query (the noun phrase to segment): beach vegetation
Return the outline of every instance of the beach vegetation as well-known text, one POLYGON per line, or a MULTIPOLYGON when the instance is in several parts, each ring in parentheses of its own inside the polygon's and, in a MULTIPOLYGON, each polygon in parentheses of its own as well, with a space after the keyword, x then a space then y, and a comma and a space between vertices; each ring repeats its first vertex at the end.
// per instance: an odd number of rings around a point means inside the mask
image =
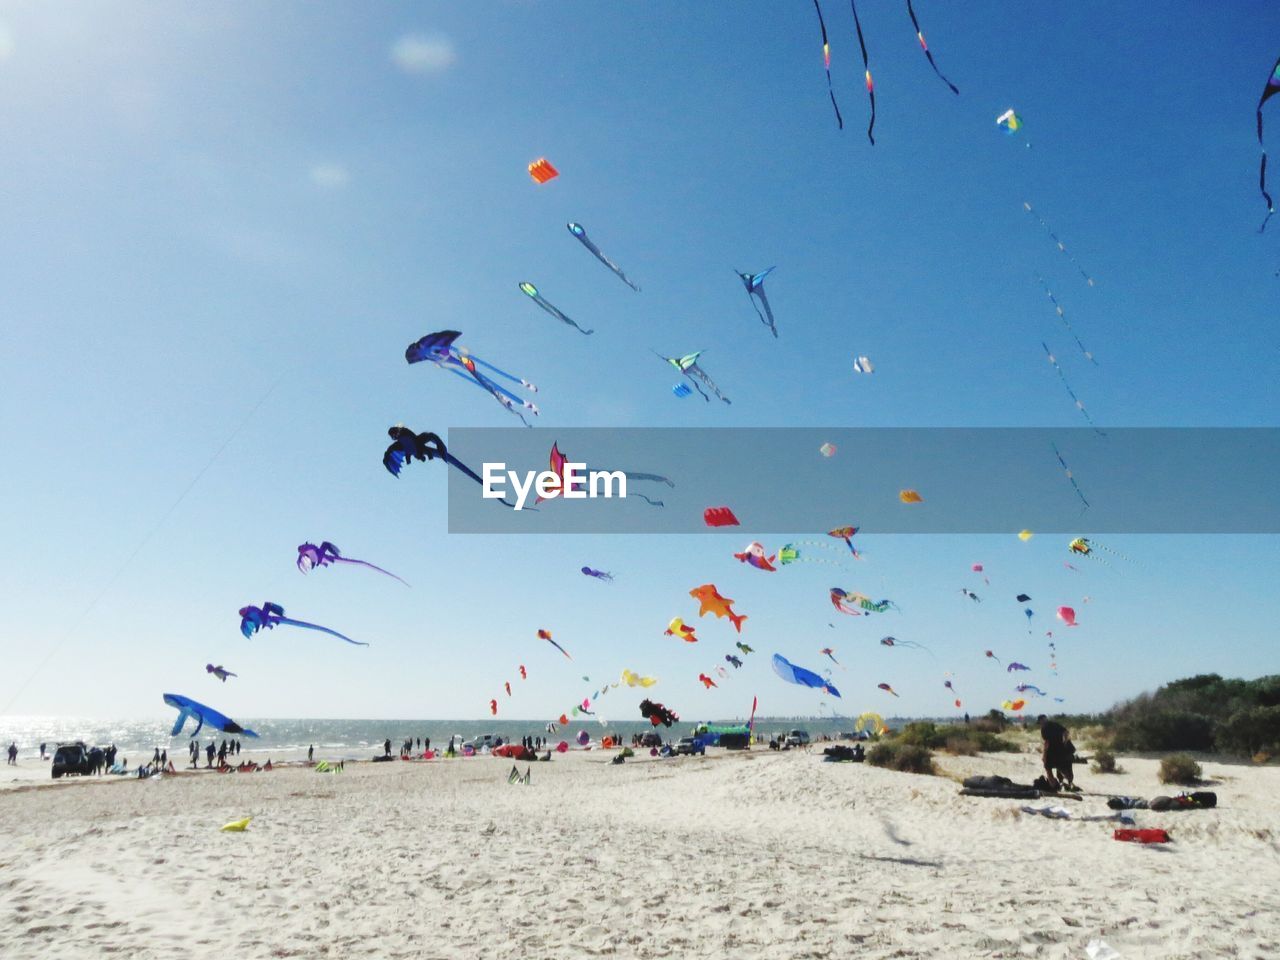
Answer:
POLYGON ((1265 676, 1254 680, 1226 679, 1217 674, 1203 674, 1165 684, 1152 693, 1147 693, 1113 707, 1108 716, 1113 731, 1112 748, 1121 751, 1217 751, 1249 758, 1259 752, 1280 753, 1280 675, 1265 676))
POLYGON ((867 751, 866 762, 873 766, 882 767, 901 772, 930 775, 937 774, 930 749, 917 744, 904 742, 895 738, 876 743, 867 751))
POLYGON ((1158 776, 1161 783, 1183 785, 1195 785, 1201 780, 1202 768, 1189 754, 1178 753, 1164 757, 1161 761, 1158 776))
POLYGON ((1104 774, 1116 774, 1124 771, 1117 764, 1116 757, 1110 750, 1103 748, 1093 750, 1092 768, 1095 773, 1104 774))

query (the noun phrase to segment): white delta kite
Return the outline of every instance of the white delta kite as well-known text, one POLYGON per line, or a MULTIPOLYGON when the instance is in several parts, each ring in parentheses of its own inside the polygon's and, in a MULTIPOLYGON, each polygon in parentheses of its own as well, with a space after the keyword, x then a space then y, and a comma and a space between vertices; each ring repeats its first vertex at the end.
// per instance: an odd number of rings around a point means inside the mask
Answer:
POLYGON ((507 471, 505 462, 483 464, 482 497, 492 499, 505 499, 508 480, 515 495, 515 510, 522 510, 530 492, 536 490, 538 502, 547 499, 627 498, 627 475, 624 471, 587 470, 586 464, 566 461, 562 474, 551 470, 525 472, 522 478, 518 471, 507 471))

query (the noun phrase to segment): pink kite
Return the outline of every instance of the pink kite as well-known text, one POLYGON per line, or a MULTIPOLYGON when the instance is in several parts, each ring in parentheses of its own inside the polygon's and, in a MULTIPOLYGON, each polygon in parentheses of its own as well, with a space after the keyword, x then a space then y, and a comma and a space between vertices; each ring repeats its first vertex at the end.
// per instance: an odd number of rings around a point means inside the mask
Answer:
POLYGON ((1057 611, 1058 618, 1064 622, 1069 627, 1074 627, 1078 626, 1076 619, 1076 614, 1074 608, 1067 606, 1060 606, 1057 611))

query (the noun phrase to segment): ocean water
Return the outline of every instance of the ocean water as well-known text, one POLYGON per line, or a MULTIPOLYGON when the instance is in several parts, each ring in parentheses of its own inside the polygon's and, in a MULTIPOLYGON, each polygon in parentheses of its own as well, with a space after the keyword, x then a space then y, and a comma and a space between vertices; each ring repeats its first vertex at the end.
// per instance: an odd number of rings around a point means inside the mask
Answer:
MULTIPOLYGON (((314 745, 316 759, 368 759, 383 753, 383 740, 390 738, 395 754, 405 738, 430 738, 432 746, 444 747, 452 735, 466 741, 486 734, 517 740, 525 735, 550 737, 552 744, 564 739, 573 745, 580 730, 585 730, 594 741, 611 733, 629 741, 632 735, 655 729, 646 721, 610 721, 606 726, 582 717, 549 735, 545 721, 495 720, 363 719, 239 719, 246 727, 260 734, 257 739, 240 736, 243 758, 288 760, 305 757, 308 747, 314 745)), ((39 745, 44 742, 50 755, 58 743, 82 741, 91 746, 115 744, 132 765, 149 759, 155 749, 167 750, 175 762, 185 759, 193 723, 178 737, 170 737, 172 721, 33 716, 0 716, 0 750, 16 742, 20 760, 39 757, 39 745)), ((854 720, 847 718, 756 718, 755 732, 766 737, 800 727, 815 737, 853 731, 854 720)), ((666 741, 690 734, 694 723, 680 722, 670 728, 657 728, 666 741)), ((198 736, 201 746, 230 737, 208 727, 198 736)))

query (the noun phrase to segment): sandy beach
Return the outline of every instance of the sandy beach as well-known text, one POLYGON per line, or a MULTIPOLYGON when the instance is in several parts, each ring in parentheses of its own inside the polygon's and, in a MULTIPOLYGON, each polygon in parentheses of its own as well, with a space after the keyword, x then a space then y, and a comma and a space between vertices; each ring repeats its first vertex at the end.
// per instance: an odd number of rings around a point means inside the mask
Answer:
MULTIPOLYGON (((1214 810, 1167 813, 1134 811, 1139 826, 1164 826, 1175 842, 1161 847, 1115 842, 1112 823, 1050 820, 1018 809, 1050 802, 962 798, 955 780, 822 761, 818 753, 756 751, 609 766, 609 754, 591 750, 532 765, 531 785, 508 784, 510 762, 492 758, 418 763, 350 764, 337 776, 290 766, 259 774, 198 774, 12 787, 0 794, 0 954, 7 958, 50 957, 557 957, 586 956, 735 958, 912 957, 1085 957, 1087 943, 1100 936, 1124 958, 1273 957, 1280 953, 1280 769, 1205 762, 1221 804, 1214 810), (222 833, 222 823, 253 815, 247 833, 222 833)), ((1122 758, 1123 775, 1081 775, 1085 792, 1149 796, 1177 792, 1157 782, 1155 760, 1122 758)), ((1035 775, 1035 756, 1002 754, 940 760, 946 774, 996 773, 1027 781, 1035 775)), ((1070 805, 1074 816, 1108 814, 1103 797, 1090 795, 1070 805)))

